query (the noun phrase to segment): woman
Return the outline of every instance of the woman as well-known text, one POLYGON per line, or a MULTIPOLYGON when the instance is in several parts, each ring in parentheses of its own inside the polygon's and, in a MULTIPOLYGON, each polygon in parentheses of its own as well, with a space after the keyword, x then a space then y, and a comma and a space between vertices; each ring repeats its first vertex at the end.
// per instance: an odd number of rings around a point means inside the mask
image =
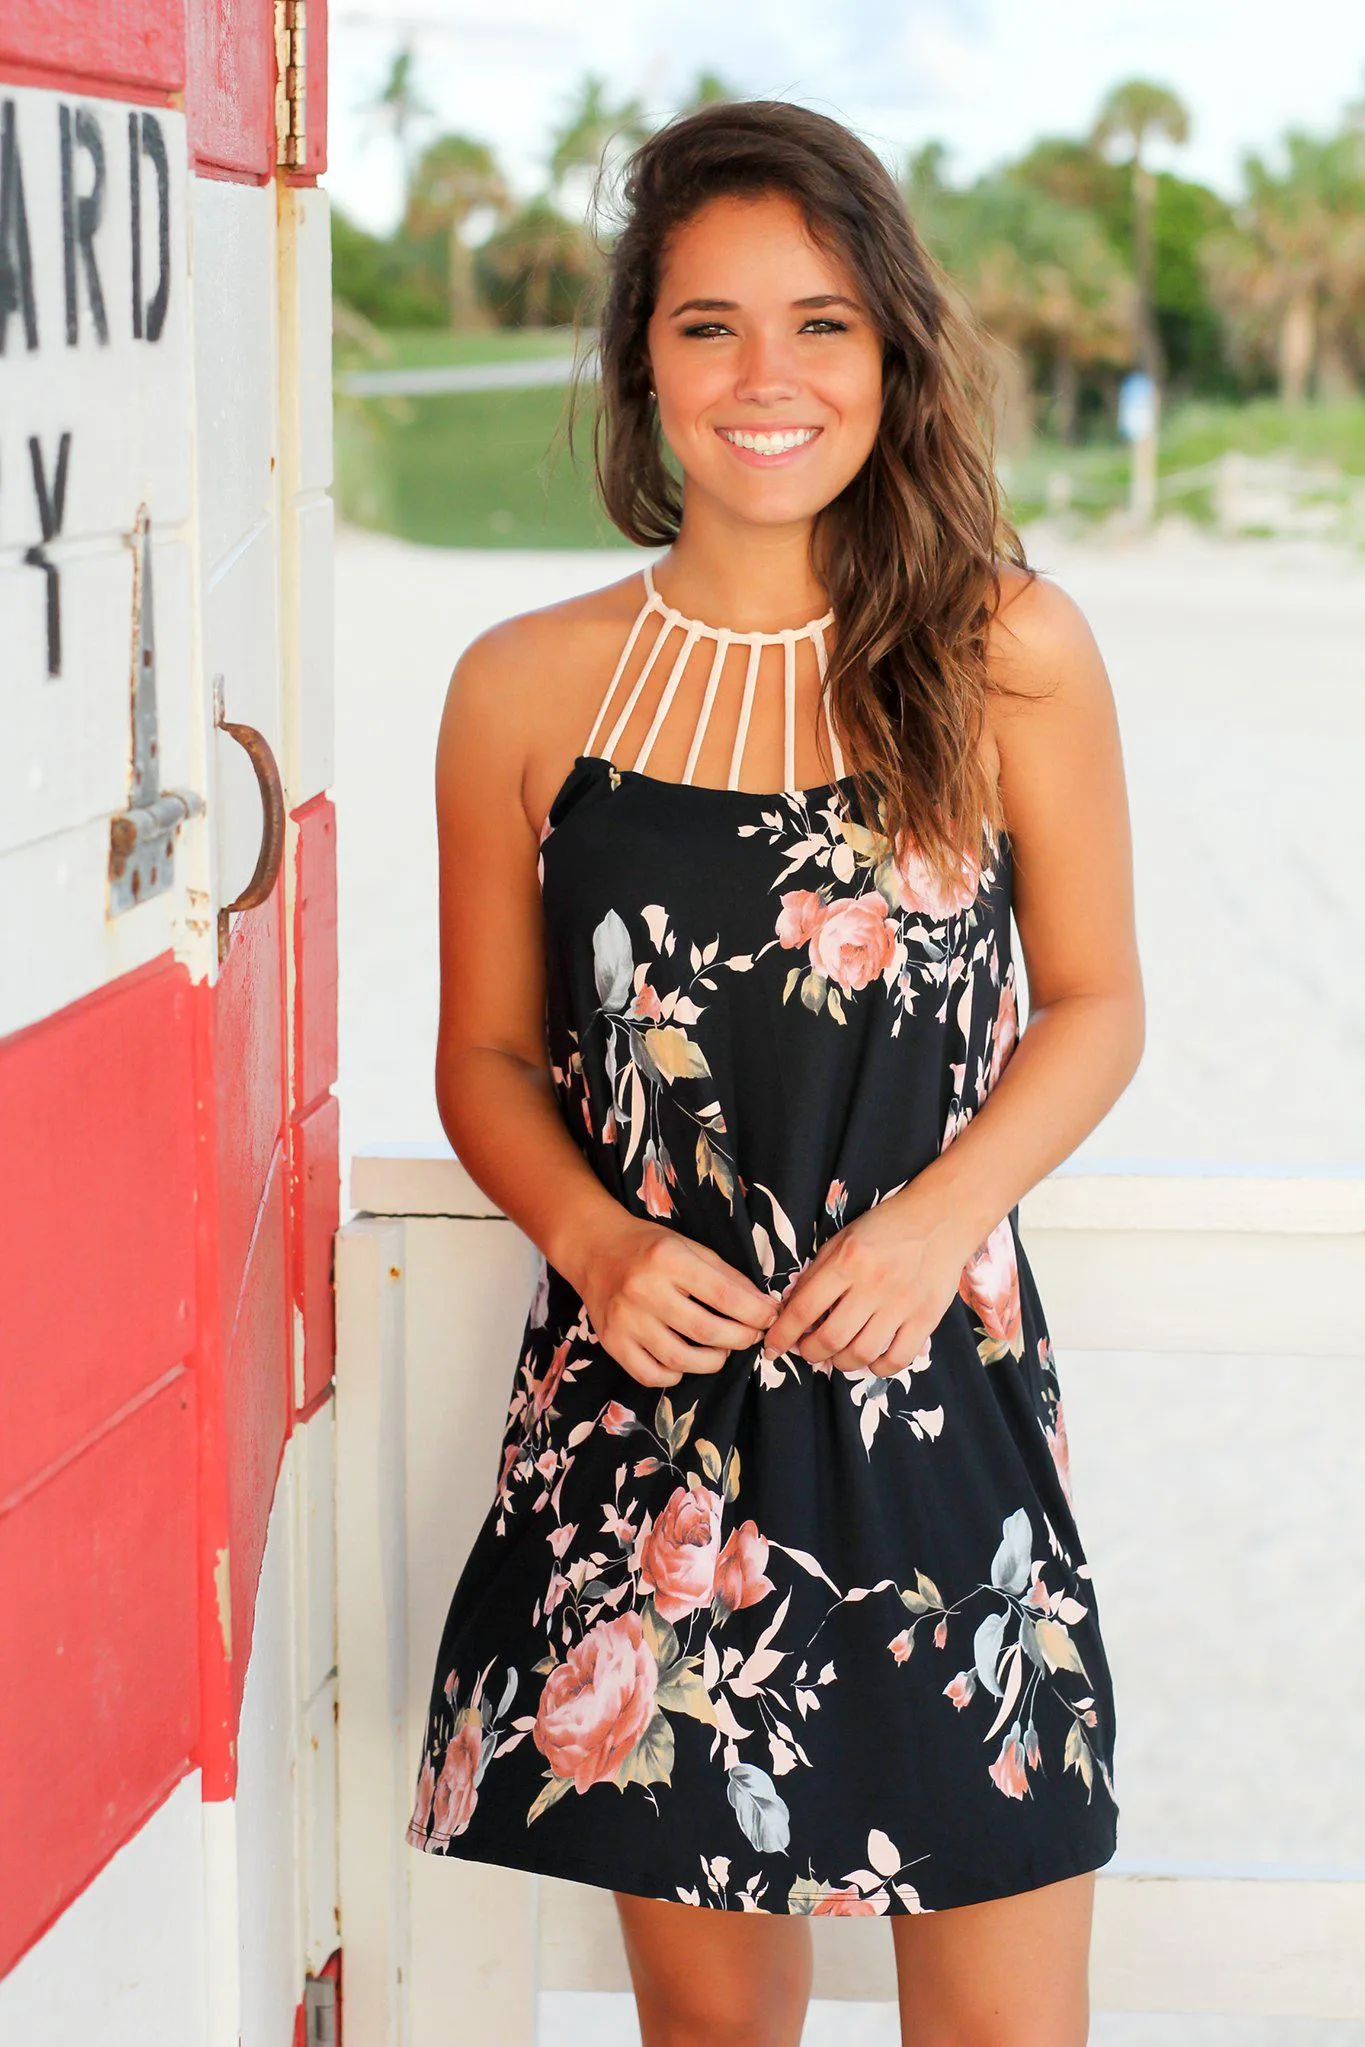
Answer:
POLYGON ((416 1848, 573 1877, 615 1891, 646 2042, 797 2042, 810 1985, 809 1915, 890 1916, 907 2039, 1059 2047, 1085 2039, 1093 1875, 1116 1845, 1113 1692, 1071 1493, 1063 1411, 1043 1313, 1018 1234, 1016 1202, 1091 1130, 1135 1072, 1144 1033, 1120 744, 1106 671, 1075 604, 1030 571, 1000 508, 978 417, 973 341, 878 159, 838 123, 789 104, 716 105, 667 125, 632 157, 602 313, 598 483, 617 526, 665 555, 597 592, 507 621, 476 641, 456 666, 438 743, 443 978, 436 1082, 444 1125, 471 1175, 544 1252, 509 1409, 495 1498, 456 1588, 439 1650, 409 1840, 416 1848), (1033 1009, 1018 1035, 1010 905, 1025 949, 1033 1009))

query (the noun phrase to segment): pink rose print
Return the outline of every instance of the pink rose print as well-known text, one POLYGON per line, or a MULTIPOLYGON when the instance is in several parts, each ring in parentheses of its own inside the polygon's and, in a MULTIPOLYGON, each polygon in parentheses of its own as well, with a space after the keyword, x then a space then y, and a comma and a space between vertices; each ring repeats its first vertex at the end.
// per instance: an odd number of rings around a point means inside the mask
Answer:
POLYGON ((555 1776, 570 1779, 579 1793, 613 1777, 654 1715, 657 1667, 645 1640, 639 1613, 631 1612, 597 1624, 546 1679, 532 1735, 555 1776))
POLYGON ((538 1423, 551 1404, 564 1372, 571 1343, 567 1339, 556 1347, 549 1364, 543 1376, 535 1382, 531 1407, 531 1425, 538 1423))
POLYGON ((432 1815, 436 1782, 435 1772, 429 1756, 424 1756, 419 1776, 416 1810, 411 1824, 420 1833, 425 1834, 432 1815))
POLYGON ((448 1745, 434 1796, 435 1831, 443 1836, 456 1836, 467 1830, 479 1796, 474 1781, 482 1747, 482 1728, 479 1715, 473 1712, 461 1725, 448 1745))
POLYGON ((811 1907, 811 1916, 877 1916, 877 1909, 874 1903, 860 1894, 855 1886, 849 1885, 844 1887, 831 1889, 811 1907))
POLYGON ((678 1486, 657 1521, 646 1525, 640 1545, 639 1562, 642 1584, 654 1593, 655 1606, 662 1617, 673 1623, 711 1601, 719 1550, 722 1501, 712 1490, 702 1486, 678 1486))
POLYGON ((612 1400, 605 1409, 601 1418, 601 1424, 605 1432, 613 1436, 623 1436, 630 1433, 637 1425, 637 1418, 633 1411, 627 1409, 619 1402, 612 1400))
POLYGON ((817 893, 803 890, 784 892, 780 898, 783 906, 776 925, 776 935, 784 948, 793 949, 807 945, 819 926, 825 911, 824 899, 817 893))
POLYGON ((1055 1409, 1054 1425, 1044 1430, 1068 1504, 1074 1508, 1069 1459, 1069 1449, 1063 1402, 1058 1398, 1055 1409))
POLYGON ((905 1628, 888 1645, 895 1659, 898 1664, 908 1661, 912 1653, 913 1645, 909 1630, 905 1628))
POLYGON ((976 1678, 974 1670, 965 1670, 959 1672, 944 1689, 944 1695, 949 1699, 956 1709, 961 1710, 968 1705, 976 1690, 976 1678))
POLYGON ((874 891, 852 900, 839 900, 830 904, 810 940, 811 967, 839 985, 846 993, 861 989, 884 972, 896 953, 896 933, 885 898, 874 891))
POLYGON ((765 1574, 769 1553, 768 1541, 759 1534, 755 1521, 747 1520, 733 1531, 720 1553, 715 1570, 713 1597, 730 1613, 755 1604, 775 1589, 772 1582, 765 1574))
POLYGON ((1015 987, 1008 981, 1001 987, 999 1004, 993 1032, 988 1089, 994 1088, 1016 1044, 1018 1035, 1018 1020, 1015 987))
POLYGON ((937 921, 971 907, 980 888, 980 868, 971 856, 964 853, 957 885, 945 885, 929 866, 918 848, 912 846, 908 856, 897 863, 896 868, 904 907, 937 921))
POLYGON ((963 1268, 958 1292, 977 1315, 990 1341, 1021 1356, 1023 1340, 1018 1266, 1009 1216, 1001 1220, 963 1268))

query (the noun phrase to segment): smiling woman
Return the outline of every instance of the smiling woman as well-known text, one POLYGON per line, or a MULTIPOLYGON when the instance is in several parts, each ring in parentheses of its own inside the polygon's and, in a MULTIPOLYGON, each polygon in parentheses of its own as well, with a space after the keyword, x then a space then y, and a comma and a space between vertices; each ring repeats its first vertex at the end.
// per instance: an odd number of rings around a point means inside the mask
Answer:
POLYGON ((894 1932, 908 2038, 1081 2047, 1093 1875, 1115 1850, 1114 1699, 1090 1568, 1074 1516, 1059 1373, 1017 1222, 1020 1195, 1079 1143, 1132 1075, 1141 1038, 1123 783, 1108 679, 1076 607, 1030 575, 998 505, 971 344, 882 164, 839 123, 779 102, 714 106, 661 129, 632 158, 601 319, 597 476, 608 513, 628 538, 669 548, 639 576, 495 627, 456 666, 438 743, 442 980, 436 1083, 444 1124, 470 1174, 542 1249, 487 1517, 453 1594, 439 1646, 407 1840, 419 1850, 553 1873, 614 1890, 648 2046, 799 2039, 810 1980, 809 1917, 886 1914, 894 1932), (1011 931, 1016 913, 1037 1008, 1021 1034, 1011 931))

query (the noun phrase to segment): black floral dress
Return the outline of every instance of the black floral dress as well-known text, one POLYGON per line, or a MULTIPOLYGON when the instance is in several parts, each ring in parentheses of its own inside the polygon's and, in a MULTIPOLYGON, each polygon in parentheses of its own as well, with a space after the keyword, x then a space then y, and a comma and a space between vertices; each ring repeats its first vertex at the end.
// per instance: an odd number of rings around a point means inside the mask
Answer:
MULTIPOLYGON (((488 1512, 455 1589, 437 1655, 407 1841, 422 1851, 524 1868, 635 1894, 725 1909, 831 1914, 918 1913, 1006 1896, 1103 1865, 1115 1851, 1114 1702, 1094 1586, 1075 1518, 1058 1371, 1013 1209, 968 1261, 957 1295, 919 1357, 887 1377, 746 1350, 660 1394, 637 1382, 599 1345, 578 1292, 545 1261, 525 1325, 488 1512)), ((1008 835, 949 892, 918 864, 894 864, 850 777, 774 795, 678 782, 615 765, 610 747, 578 754, 549 811, 541 844, 549 1051, 560 1112, 596 1175, 628 1209, 702 1242, 776 1295, 835 1231, 906 1184, 961 1130, 998 1080, 1017 1040, 1008 835)), ((665 607, 646 578, 658 635, 715 633, 665 607)), ((801 638, 797 635, 721 634, 728 644, 801 638)))

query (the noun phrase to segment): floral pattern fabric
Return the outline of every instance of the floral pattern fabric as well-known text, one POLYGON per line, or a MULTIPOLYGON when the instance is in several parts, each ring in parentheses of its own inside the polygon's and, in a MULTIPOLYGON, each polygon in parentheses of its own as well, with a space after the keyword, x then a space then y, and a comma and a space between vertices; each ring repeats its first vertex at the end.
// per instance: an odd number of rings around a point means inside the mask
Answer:
MULTIPOLYGON (((710 1908, 843 1915, 931 1911, 1010 1894, 1103 1865, 1116 1848, 1115 1706, 1092 1577, 1076 1522, 1061 1389, 1044 1316, 1012 1209, 967 1261, 957 1295, 919 1357, 887 1377, 748 1349, 660 1394, 639 1384, 603 1349, 574 1288, 544 1260, 523 1333, 487 1515, 454 1590, 437 1655, 407 1840, 412 1846, 710 1908)), ((583 754, 551 805, 539 853, 547 964, 546 1036, 560 1113, 596 1175, 630 1211, 691 1235, 777 1295, 834 1232, 905 1185, 961 1131, 998 1081, 1018 1039, 1007 834, 949 890, 915 860, 896 862, 851 779, 777 796, 675 784, 583 754)))

